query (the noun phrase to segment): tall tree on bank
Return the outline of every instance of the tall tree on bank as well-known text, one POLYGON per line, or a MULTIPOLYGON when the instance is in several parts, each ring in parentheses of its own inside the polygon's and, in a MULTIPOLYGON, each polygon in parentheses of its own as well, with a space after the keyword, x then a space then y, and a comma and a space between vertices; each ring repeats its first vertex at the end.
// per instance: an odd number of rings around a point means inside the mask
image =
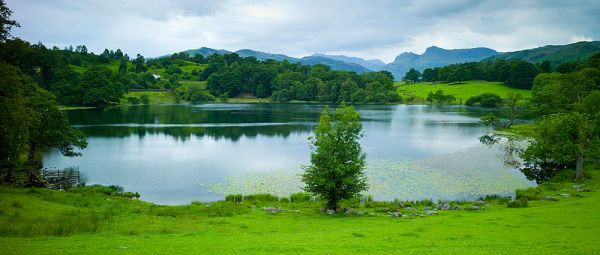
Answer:
POLYGON ((20 163, 20 156, 24 153, 29 136, 28 127, 32 114, 25 104, 27 100, 24 95, 25 91, 25 84, 27 80, 16 68, 7 64, 0 62, 0 100, 0 168, 6 169, 6 175, 2 178, 1 182, 14 182, 14 170, 20 163))
MULTIPOLYGON (((544 117, 537 125, 537 129, 533 141, 523 154, 523 158, 532 165, 538 165, 541 167, 534 167, 535 170, 544 172, 561 170, 561 168, 576 167, 576 179, 580 180, 584 179, 583 163, 586 158, 598 158, 598 147, 600 144, 600 136, 598 127, 600 114, 596 115, 594 119, 590 119, 587 115, 575 112, 554 114, 544 117)), ((542 176, 551 176, 555 173, 542 174, 542 176)))
POLYGON ((366 155, 362 150, 359 140, 363 135, 359 113, 351 106, 347 106, 343 103, 333 114, 327 107, 321 115, 320 122, 316 128, 314 137, 308 138, 311 142, 311 165, 306 167, 301 179, 306 185, 305 190, 313 195, 319 196, 327 200, 327 208, 337 210, 340 200, 355 197, 368 188, 367 181, 364 171, 366 155))

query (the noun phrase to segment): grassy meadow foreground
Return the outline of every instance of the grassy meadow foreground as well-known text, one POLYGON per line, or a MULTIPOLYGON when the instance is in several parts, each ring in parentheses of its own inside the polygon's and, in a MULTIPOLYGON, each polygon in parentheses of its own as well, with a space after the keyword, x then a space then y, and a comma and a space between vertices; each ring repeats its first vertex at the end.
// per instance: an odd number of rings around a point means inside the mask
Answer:
POLYGON ((107 254, 122 253, 150 254, 183 253, 207 254, 214 253, 255 253, 264 254, 295 253, 362 254, 366 253, 389 254, 394 253, 423 254, 479 254, 483 253, 508 254, 597 254, 600 250, 600 215, 596 212, 600 205, 600 171, 588 169, 592 178, 581 183, 563 182, 557 178, 534 189, 517 191, 517 202, 529 198, 528 208, 507 208, 508 199, 488 198, 484 205, 471 202, 450 202, 451 207, 460 206, 461 210, 436 210, 437 215, 428 215, 426 207, 436 207, 426 201, 421 203, 367 202, 360 206, 358 201, 346 201, 341 205, 354 208, 354 213, 329 215, 320 211, 322 203, 306 201, 304 197, 292 197, 292 202, 286 199, 279 201, 268 195, 246 197, 244 202, 223 201, 211 203, 196 202, 186 206, 161 206, 128 198, 114 189, 93 186, 66 191, 5 187, 0 187, 0 244, 3 248, 3 254, 43 254, 51 251, 64 254, 101 253, 107 254), (270 208, 282 208, 281 212, 268 212, 263 208, 270 208), (393 217, 394 211, 400 211, 405 217, 393 217))

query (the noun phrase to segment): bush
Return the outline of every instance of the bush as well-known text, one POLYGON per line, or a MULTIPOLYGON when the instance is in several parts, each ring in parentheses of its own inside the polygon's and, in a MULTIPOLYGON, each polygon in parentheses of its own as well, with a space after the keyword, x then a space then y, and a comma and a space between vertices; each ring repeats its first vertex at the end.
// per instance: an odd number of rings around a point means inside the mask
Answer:
POLYGON ((494 107, 496 107, 502 105, 502 101, 501 97, 495 94, 491 93, 485 93, 477 96, 471 97, 465 102, 465 105, 470 106, 494 107))
POLYGON ((281 197, 279 201, 283 203, 289 203, 290 201, 290 199, 286 197, 281 197))
POLYGON ((512 200, 508 202, 507 207, 512 208, 523 208, 528 207, 528 199, 524 197, 513 200, 512 200))
POLYGON ((300 192, 298 193, 294 193, 290 195, 290 201, 293 202, 306 202, 311 200, 311 198, 309 194, 304 192, 300 192))
POLYGON ((128 103, 135 105, 140 104, 141 102, 140 98, 136 97, 128 97, 125 99, 129 102, 128 103))
POLYGON ((278 197, 271 194, 263 193, 265 194, 256 194, 244 196, 243 200, 245 201, 254 202, 278 202, 279 200, 279 198, 278 197))
POLYGON ((149 99, 148 95, 144 94, 140 96, 140 99, 143 104, 148 104, 150 103, 150 99, 149 99))

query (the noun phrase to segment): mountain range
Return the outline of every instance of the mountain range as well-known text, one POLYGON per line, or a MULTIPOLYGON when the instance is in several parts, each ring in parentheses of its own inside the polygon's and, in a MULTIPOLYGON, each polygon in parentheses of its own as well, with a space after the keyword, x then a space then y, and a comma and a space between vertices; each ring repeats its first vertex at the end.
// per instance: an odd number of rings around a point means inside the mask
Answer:
MULTIPOLYGON (((465 49, 445 49, 434 46, 427 48, 423 54, 417 54, 410 52, 404 52, 397 56, 392 63, 386 63, 378 59, 366 59, 341 55, 330 55, 318 53, 300 58, 296 58, 281 54, 275 54, 247 49, 242 49, 234 52, 243 57, 255 57, 261 61, 272 59, 278 61, 286 60, 292 63, 301 63, 307 65, 325 64, 335 70, 352 71, 359 73, 384 70, 391 72, 398 81, 411 67, 421 71, 427 68, 439 67, 451 64, 502 59, 508 60, 513 59, 519 59, 531 62, 541 62, 549 59, 553 65, 585 59, 594 53, 600 52, 600 40, 592 42, 580 42, 564 45, 552 45, 513 52, 501 53, 489 48, 480 47, 465 49)), ((234 53, 227 50, 202 47, 198 49, 194 49, 183 51, 191 55, 202 55, 206 57, 213 54, 223 54, 234 53)))

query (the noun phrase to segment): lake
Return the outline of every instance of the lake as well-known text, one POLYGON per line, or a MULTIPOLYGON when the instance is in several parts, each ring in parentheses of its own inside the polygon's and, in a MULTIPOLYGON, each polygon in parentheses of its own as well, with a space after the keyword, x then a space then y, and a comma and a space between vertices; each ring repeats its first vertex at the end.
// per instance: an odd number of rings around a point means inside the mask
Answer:
MULTIPOLYGON (((324 105, 308 104, 205 104, 201 105, 173 105, 121 106, 102 109, 67 111, 71 124, 84 132, 88 138, 88 147, 82 151, 83 157, 68 158, 55 151, 47 151, 43 157, 44 166, 51 169, 76 168, 85 176, 87 184, 120 185, 127 191, 139 192, 142 199, 160 204, 185 204, 194 201, 212 201, 222 199, 228 194, 240 193, 247 194, 268 192, 282 197, 300 191, 302 186, 298 174, 302 172, 302 166, 309 163, 309 144, 307 139, 312 133, 324 105)), ((495 194, 511 195, 515 189, 534 185, 519 172, 503 163, 501 144, 490 147, 480 144, 479 139, 487 130, 478 123, 480 117, 488 113, 488 109, 457 106, 401 105, 363 105, 356 107, 362 117, 364 133, 361 143, 367 155, 367 174, 370 186, 368 193, 378 200, 455 199, 475 199, 480 196, 495 194)))

